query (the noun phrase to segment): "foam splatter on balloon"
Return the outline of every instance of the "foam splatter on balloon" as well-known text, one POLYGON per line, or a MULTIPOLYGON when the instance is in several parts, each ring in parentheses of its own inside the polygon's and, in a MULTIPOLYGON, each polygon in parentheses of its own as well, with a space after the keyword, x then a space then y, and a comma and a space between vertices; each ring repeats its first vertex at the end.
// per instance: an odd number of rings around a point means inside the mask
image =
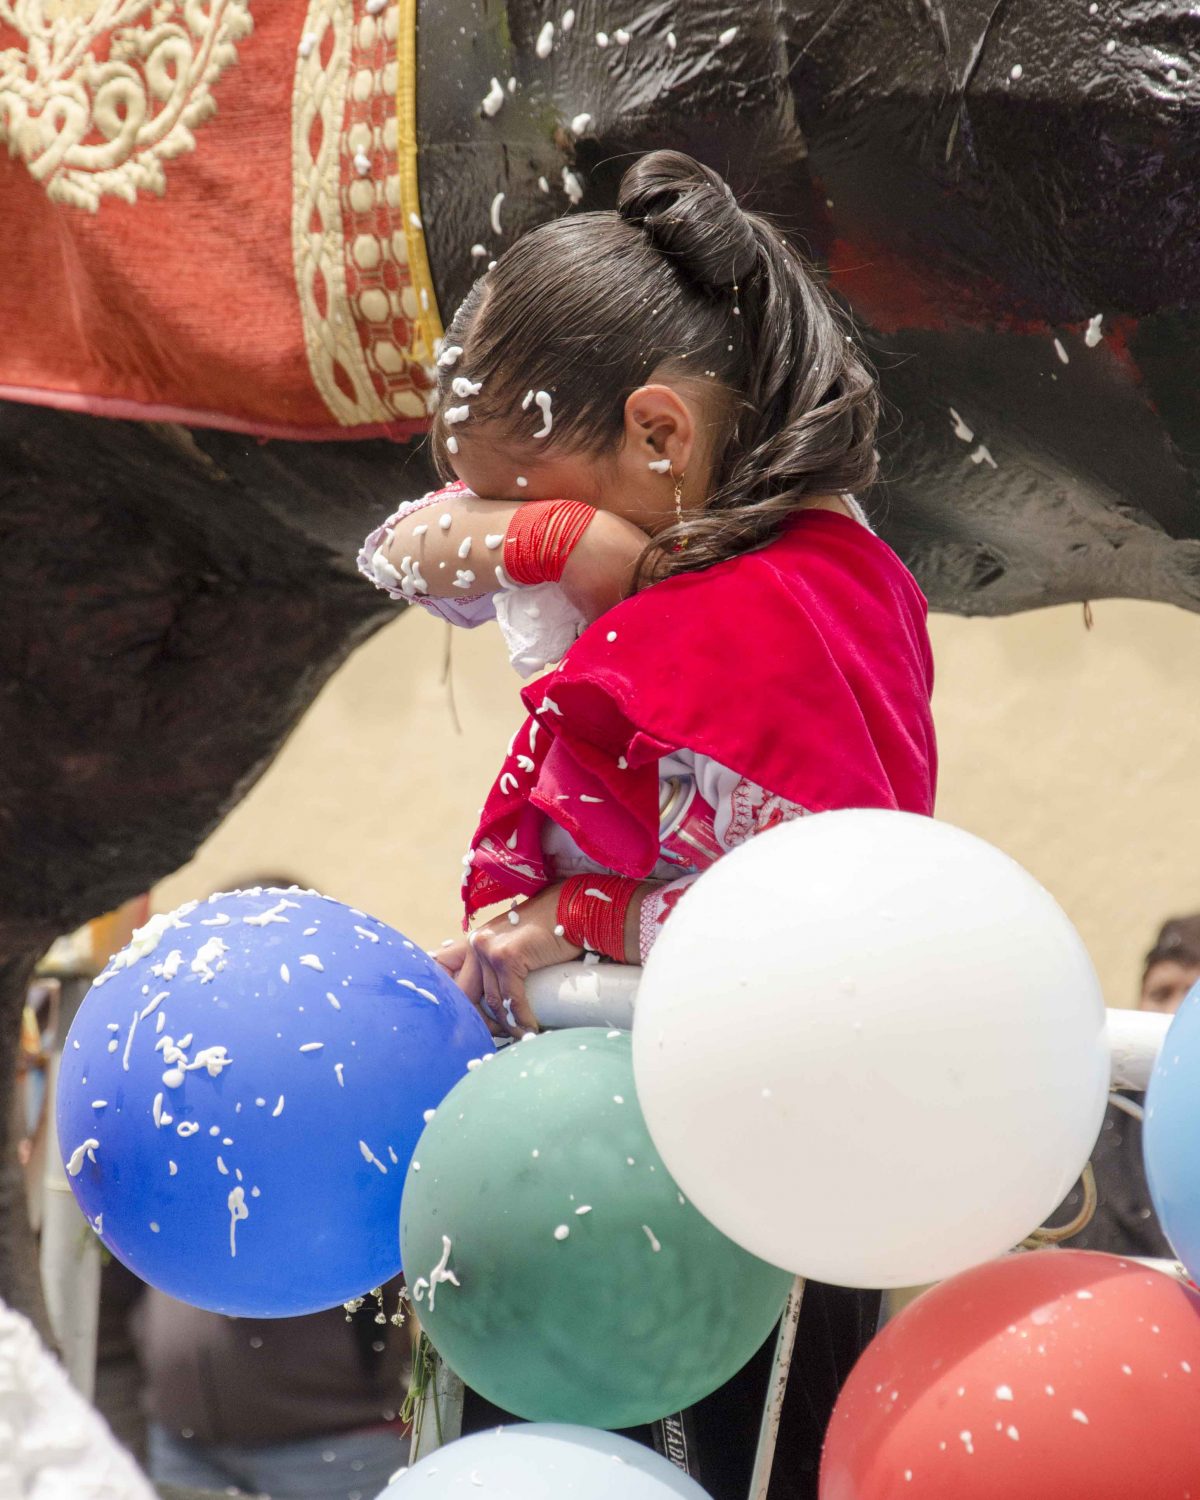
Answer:
POLYGON ((245 1316, 288 1316, 335 1305, 380 1284, 399 1270, 398 1223, 401 1188, 424 1119, 477 1058, 494 1047, 485 1025, 444 971, 409 940, 377 920, 313 891, 256 889, 215 895, 151 920, 95 981, 67 1037, 59 1083, 57 1125, 69 1181, 84 1212, 111 1251, 147 1282, 194 1305, 245 1316))

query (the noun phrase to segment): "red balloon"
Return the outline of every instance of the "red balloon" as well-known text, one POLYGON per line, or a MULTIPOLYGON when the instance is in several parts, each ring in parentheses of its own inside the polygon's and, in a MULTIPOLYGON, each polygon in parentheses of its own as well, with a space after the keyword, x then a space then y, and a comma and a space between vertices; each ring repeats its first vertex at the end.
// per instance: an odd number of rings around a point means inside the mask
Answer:
POLYGON ((1116 1256, 1076 1251, 1050 1250, 1014 1255, 970 1270, 924 1293, 881 1332, 860 1358, 838 1400, 826 1438, 820 1480, 820 1500, 1089 1500, 1200 1500, 1200 1295, 1173 1278, 1116 1256))

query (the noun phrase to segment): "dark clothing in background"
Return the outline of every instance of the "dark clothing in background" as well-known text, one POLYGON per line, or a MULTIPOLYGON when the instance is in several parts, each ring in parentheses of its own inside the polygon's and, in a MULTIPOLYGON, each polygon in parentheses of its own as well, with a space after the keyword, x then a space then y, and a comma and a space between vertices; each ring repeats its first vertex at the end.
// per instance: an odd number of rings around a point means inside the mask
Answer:
MULTIPOLYGON (((1097 1211, 1088 1226, 1067 1242, 1067 1247, 1142 1257, 1176 1259, 1154 1212, 1142 1155, 1143 1123, 1110 1102, 1092 1158, 1098 1197, 1097 1211)), ((1083 1204, 1082 1184, 1077 1183, 1050 1221, 1053 1226, 1069 1222, 1083 1204)), ((1139 1107, 1144 1106, 1144 1094, 1123 1095, 1139 1107)))
MULTIPOLYGON (((406 1395, 410 1350, 408 1328, 374 1324, 375 1299, 370 1299, 351 1322, 342 1307, 301 1317, 274 1319, 231 1318, 194 1308, 149 1288, 135 1314, 135 1329, 146 1380, 147 1416, 170 1430, 204 1445, 280 1443, 395 1423, 406 1395), (382 1341, 381 1352, 370 1347, 382 1341)), ((395 1311, 397 1282, 386 1296, 387 1311, 395 1311)))
POLYGON ((148 1459, 146 1423, 143 1401, 144 1376, 130 1325, 132 1312, 145 1290, 144 1282, 114 1257, 105 1257, 101 1271, 96 1374, 94 1402, 118 1440, 145 1469, 148 1459))

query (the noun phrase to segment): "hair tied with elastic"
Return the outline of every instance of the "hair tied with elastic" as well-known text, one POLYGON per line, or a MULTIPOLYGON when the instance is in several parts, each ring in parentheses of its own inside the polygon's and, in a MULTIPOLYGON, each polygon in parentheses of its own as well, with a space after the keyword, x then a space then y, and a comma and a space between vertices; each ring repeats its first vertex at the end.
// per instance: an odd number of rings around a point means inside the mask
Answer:
POLYGON ((617 208, 622 218, 639 228, 653 248, 668 260, 685 280, 709 293, 724 293, 749 281, 759 262, 759 241, 753 221, 740 207, 731 189, 717 173, 680 152, 658 150, 640 159, 625 175, 617 208))

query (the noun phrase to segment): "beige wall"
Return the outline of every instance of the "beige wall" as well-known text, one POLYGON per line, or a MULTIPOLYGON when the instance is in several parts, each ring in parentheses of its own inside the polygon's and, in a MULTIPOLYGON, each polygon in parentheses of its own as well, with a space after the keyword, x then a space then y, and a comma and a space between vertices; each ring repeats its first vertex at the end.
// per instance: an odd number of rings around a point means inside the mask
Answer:
MULTIPOLYGON (((1139 959, 1163 916, 1200 906, 1200 840, 1195 831, 1200 775, 1200 619, 1163 606, 1104 601, 1094 607, 1095 629, 1086 632, 1080 607, 1064 607, 996 621, 935 617, 932 628, 939 673, 935 705, 943 756, 939 815, 990 839, 1023 863, 1055 894, 1079 928, 1096 961, 1110 1005, 1130 1002, 1139 976, 1139 959)), ((282 870, 387 920, 428 946, 457 930, 460 858, 504 746, 520 719, 517 686, 493 629, 453 634, 453 683, 463 734, 456 734, 442 674, 447 628, 415 610, 362 647, 320 695, 269 772, 187 866, 155 892, 156 906, 168 907, 261 870, 282 870)))

